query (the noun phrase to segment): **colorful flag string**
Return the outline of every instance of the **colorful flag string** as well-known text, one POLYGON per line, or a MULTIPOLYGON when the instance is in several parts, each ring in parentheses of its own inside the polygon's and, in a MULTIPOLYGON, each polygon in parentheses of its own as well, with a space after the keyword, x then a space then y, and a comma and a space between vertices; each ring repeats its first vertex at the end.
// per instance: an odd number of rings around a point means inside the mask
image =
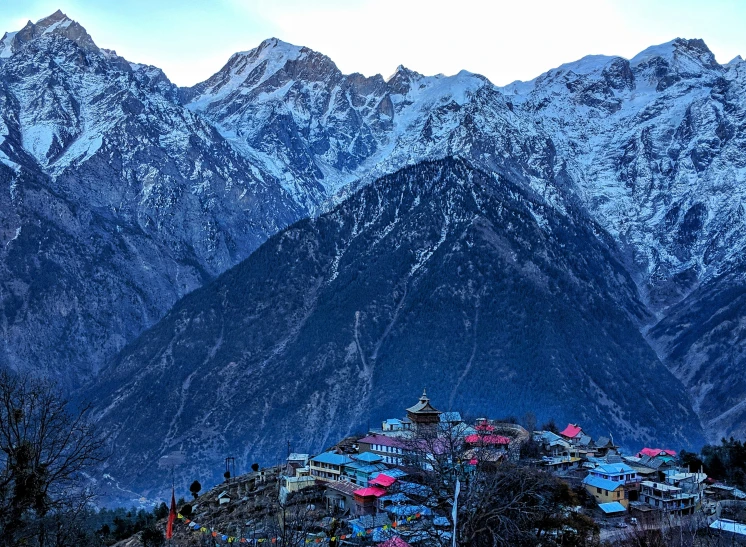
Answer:
MULTIPOLYGON (((201 525, 185 517, 180 513, 176 516, 185 525, 193 531, 209 534, 215 538, 230 543, 251 543, 255 544, 270 543, 276 543, 280 538, 276 537, 272 538, 250 538, 236 537, 221 533, 216 530, 201 525)), ((386 530, 394 530, 400 528, 402 524, 421 518, 421 512, 408 517, 399 523, 395 520, 392 524, 368 529, 361 532, 330 537, 309 539, 304 540, 306 544, 317 543, 325 543, 334 540, 342 540, 355 537, 362 537, 371 535, 377 531, 386 530)))

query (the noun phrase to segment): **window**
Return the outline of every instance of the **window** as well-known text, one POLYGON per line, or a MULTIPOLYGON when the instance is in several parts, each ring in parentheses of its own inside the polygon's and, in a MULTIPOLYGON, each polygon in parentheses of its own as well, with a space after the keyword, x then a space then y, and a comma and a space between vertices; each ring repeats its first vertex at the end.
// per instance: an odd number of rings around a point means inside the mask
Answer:
POLYGON ((597 487, 596 486, 596 490, 599 495, 601 492, 601 488, 597 487))

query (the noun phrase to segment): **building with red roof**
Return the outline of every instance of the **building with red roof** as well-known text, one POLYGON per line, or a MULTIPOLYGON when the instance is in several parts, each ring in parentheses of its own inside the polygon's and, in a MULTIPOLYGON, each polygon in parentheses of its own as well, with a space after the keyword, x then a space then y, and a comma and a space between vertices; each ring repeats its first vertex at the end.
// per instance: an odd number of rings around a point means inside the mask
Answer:
POLYGON ((387 494, 384 489, 377 487, 367 487, 356 490, 353 492, 355 504, 356 512, 357 515, 368 515, 375 514, 377 509, 377 499, 387 494))
POLYGON ((583 434, 582 428, 576 424, 568 424, 567 427, 559 434, 562 436, 569 439, 576 439, 582 436, 583 434))
POLYGON ((467 435, 464 439, 465 444, 472 446, 496 446, 500 445, 505 446, 510 445, 511 439, 504 436, 491 434, 485 435, 474 434, 470 435, 467 435))
POLYGON ((398 480, 394 478, 382 473, 380 473, 375 477, 369 480, 367 484, 374 486, 379 486, 383 488, 387 488, 391 486, 398 480))
POLYGON ((647 456, 654 458, 658 457, 669 458, 674 458, 677 456, 677 452, 673 450, 667 449, 651 448, 645 447, 638 453, 638 457, 647 456))
POLYGON ((385 464, 401 465, 405 450, 405 443, 401 440, 397 438, 379 434, 371 434, 357 441, 360 453, 371 452, 380 456, 385 464))

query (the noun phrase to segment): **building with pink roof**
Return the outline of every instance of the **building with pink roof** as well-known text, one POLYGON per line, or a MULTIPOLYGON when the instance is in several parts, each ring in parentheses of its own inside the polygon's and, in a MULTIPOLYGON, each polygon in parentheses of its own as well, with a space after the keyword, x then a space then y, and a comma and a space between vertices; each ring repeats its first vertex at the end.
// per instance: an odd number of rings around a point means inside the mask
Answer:
POLYGON ((569 439, 574 439, 578 438, 583 435, 582 428, 576 424, 568 424, 567 427, 559 434, 562 436, 569 439))

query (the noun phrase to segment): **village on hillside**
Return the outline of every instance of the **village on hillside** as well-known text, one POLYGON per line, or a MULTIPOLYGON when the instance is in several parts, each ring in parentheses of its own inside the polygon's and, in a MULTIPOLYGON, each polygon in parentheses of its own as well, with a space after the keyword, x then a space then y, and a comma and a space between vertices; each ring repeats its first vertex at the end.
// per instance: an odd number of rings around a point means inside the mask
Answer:
POLYGON ((439 412, 425 392, 403 417, 387 419, 363 437, 347 438, 320 454, 290 453, 285 464, 234 477, 179 508, 176 545, 201 545, 204 537, 218 543, 269 543, 285 545, 320 543, 332 545, 382 545, 389 547, 472 544, 452 536, 470 523, 453 522, 484 511, 483 505, 500 504, 501 492, 519 487, 534 496, 520 509, 530 516, 528 533, 553 540, 545 544, 586 545, 617 544, 631 535, 674 528, 683 537, 686 531, 693 540, 685 545, 730 545, 746 542, 746 492, 708 478, 702 470, 683 468, 674 449, 646 447, 634 454, 624 454, 610 437, 590 438, 579 424, 568 424, 562 431, 528 430, 519 425, 482 418, 467 424, 458 412, 439 412), (724 543, 697 542, 706 536, 724 543), (572 535, 575 542, 557 539, 572 535))

